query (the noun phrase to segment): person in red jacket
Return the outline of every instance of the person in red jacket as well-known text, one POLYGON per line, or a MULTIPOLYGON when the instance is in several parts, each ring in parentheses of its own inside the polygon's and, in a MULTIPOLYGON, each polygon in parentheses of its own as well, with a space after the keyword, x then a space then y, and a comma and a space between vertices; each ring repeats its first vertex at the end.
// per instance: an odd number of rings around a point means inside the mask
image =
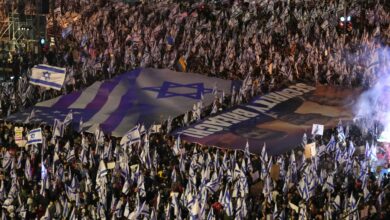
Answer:
POLYGON ((212 207, 214 210, 215 215, 217 215, 217 216, 221 214, 223 211, 223 205, 217 201, 218 202, 214 202, 212 205, 212 207))

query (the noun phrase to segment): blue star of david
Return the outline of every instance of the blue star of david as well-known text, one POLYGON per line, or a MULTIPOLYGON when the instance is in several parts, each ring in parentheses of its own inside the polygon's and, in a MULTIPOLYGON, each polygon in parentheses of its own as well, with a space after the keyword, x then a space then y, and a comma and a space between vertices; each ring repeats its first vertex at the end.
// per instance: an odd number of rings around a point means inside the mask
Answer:
POLYGON ((142 89, 150 91, 158 92, 158 94, 157 99, 174 97, 178 97, 180 96, 198 100, 202 98, 202 94, 212 93, 212 89, 205 88, 203 83, 197 83, 183 84, 172 82, 164 81, 161 87, 146 87, 142 89), (192 89, 195 91, 193 92, 184 93, 180 93, 169 91, 169 90, 173 88, 187 88, 192 89))
POLYGON ((47 72, 42 72, 42 74, 45 80, 49 80, 50 78, 51 73, 50 75, 50 73, 46 71, 47 72))

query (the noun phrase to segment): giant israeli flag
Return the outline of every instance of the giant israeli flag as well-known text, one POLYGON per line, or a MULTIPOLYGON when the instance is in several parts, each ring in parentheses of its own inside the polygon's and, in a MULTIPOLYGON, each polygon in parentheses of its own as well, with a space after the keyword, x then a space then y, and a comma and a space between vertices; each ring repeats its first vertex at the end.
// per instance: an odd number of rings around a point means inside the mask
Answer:
POLYGON ((64 83, 66 74, 66 69, 64 68, 56 67, 43 64, 35 65, 32 69, 32 74, 30 79, 30 83, 36 85, 57 90, 61 90, 62 87, 64 83))
MULTIPOLYGON (((78 91, 43 102, 39 103, 34 107, 35 111, 35 116, 30 122, 45 122, 52 126, 54 119, 63 120, 72 109, 73 117, 72 125, 78 130, 80 118, 83 120, 83 130, 93 133, 99 126, 105 134, 110 134, 114 136, 121 137, 138 124, 143 124, 147 127, 156 123, 158 124, 166 120, 169 116, 176 117, 191 110, 193 106, 203 97, 203 106, 211 105, 214 100, 213 89, 215 86, 221 95, 223 90, 226 94, 230 94, 232 81, 209 77, 198 74, 177 72, 165 69, 149 69, 139 68, 116 77, 110 80, 96 82, 83 91, 78 91)), ((19 121, 23 122, 31 112, 27 110, 26 113, 15 114, 7 119, 17 122, 19 121)))

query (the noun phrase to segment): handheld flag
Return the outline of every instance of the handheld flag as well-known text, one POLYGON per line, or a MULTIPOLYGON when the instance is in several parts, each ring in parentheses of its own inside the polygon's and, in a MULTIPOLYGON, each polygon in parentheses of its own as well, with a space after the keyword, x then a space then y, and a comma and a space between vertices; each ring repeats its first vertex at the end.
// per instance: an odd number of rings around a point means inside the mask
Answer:
POLYGON ((28 140, 27 145, 34 144, 42 143, 42 133, 41 128, 39 128, 37 129, 31 130, 28 135, 28 140))
POLYGON ((72 33, 72 26, 70 26, 66 28, 62 31, 62 38, 65 39, 72 33))
POLYGON ((83 130, 84 124, 83 119, 81 116, 79 123, 79 130, 77 131, 82 132, 83 130))
POLYGON ((30 123, 31 119, 35 117, 35 109, 33 109, 30 114, 25 121, 24 124, 26 124, 30 123))
POLYGON ((122 146, 126 145, 130 143, 134 143, 142 141, 141 140, 141 135, 139 129, 139 125, 137 125, 137 126, 130 130, 127 134, 123 136, 120 142, 121 147, 122 146))
POLYGON ((225 192, 225 193, 223 201, 224 209, 227 216, 232 216, 233 214, 233 203, 232 205, 230 194, 228 189, 226 187, 225 192))
POLYGON ((72 111, 70 111, 65 118, 63 122, 63 123, 65 127, 72 123, 73 119, 73 115, 72 111))
POLYGON ((337 129, 338 136, 337 136, 339 140, 339 142, 343 142, 345 140, 345 136, 344 131, 341 120, 340 120, 338 124, 337 129))
POLYGON ((58 119, 54 119, 53 132, 53 137, 57 137, 56 136, 62 137, 64 133, 64 127, 65 129, 64 123, 63 123, 59 120, 58 119))
POLYGON ((2 166, 4 170, 8 169, 8 167, 10 167, 12 163, 12 159, 10 153, 7 151, 3 157, 2 164, 2 166))
POLYGON ((56 67, 43 64, 35 65, 32 69, 32 74, 30 79, 30 83, 34 85, 36 85, 57 90, 61 90, 65 80, 66 72, 65 74, 66 69, 64 68, 56 67))
POLYGON ((322 136, 324 131, 324 125, 318 124, 313 124, 312 131, 312 135, 318 135, 322 136))
POLYGON ((174 147, 173 148, 173 152, 175 156, 180 155, 181 153, 181 143, 180 134, 175 141, 174 147))

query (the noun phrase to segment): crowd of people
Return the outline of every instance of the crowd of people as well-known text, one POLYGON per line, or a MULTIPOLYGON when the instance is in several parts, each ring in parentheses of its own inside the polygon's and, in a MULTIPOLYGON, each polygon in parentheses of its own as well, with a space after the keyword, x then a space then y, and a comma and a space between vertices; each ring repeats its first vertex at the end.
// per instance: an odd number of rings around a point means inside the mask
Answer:
MULTIPOLYGON (((379 76, 374 63, 379 60, 383 66, 390 57, 383 55, 383 48, 389 44, 390 23, 389 6, 386 1, 367 2, 357 1, 324 1, 314 4, 298 1, 215 1, 219 3, 196 4, 185 1, 164 1, 135 5, 126 4, 121 1, 85 1, 58 1, 55 18, 49 23, 62 28, 62 36, 57 40, 56 45, 46 49, 45 57, 31 56, 23 61, 31 65, 43 62, 53 65, 66 67, 68 71, 64 93, 84 88, 97 80, 109 79, 116 74, 139 67, 167 68, 204 74, 231 79, 243 79, 249 74, 263 86, 273 88, 296 80, 335 85, 370 87, 379 76), (351 26, 340 28, 339 21, 342 16, 351 18, 351 26)), ((32 103, 57 96, 60 94, 42 91, 31 93, 39 95, 27 97, 32 103)), ((5 115, 10 104, 14 112, 27 104, 4 97, 5 115)), ((21 100, 22 93, 18 93, 16 100, 21 100)), ((27 70, 20 75, 26 75, 27 70)))
MULTIPOLYGON (((389 219, 390 209, 388 155, 377 153, 383 148, 369 135, 364 134, 356 127, 350 132, 341 125, 321 137, 303 138, 303 145, 316 141, 317 154, 308 158, 302 146, 281 155, 267 155, 267 147, 246 145, 245 151, 216 148, 185 142, 166 133, 141 132, 142 138, 130 144, 121 144, 120 138, 74 131, 70 125, 64 134, 57 134, 50 126, 33 124, 20 125, 2 121, 0 125, 0 193, 1 217, 7 219, 274 219, 389 219), (43 143, 24 147, 17 146, 14 139, 14 126, 24 126, 24 136, 31 128, 41 127, 43 131, 43 143), (264 148, 261 155, 250 154, 250 148, 264 148)), ((184 1, 167 1, 130 5, 117 1, 59 1, 56 18, 53 24, 62 25, 63 32, 55 47, 48 48, 43 57, 19 55, 21 64, 13 81, 1 83, 0 117, 33 105, 37 102, 86 87, 97 80, 108 79, 125 71, 140 67, 168 68, 230 79, 252 79, 255 91, 266 92, 295 81, 304 81, 334 85, 370 87, 377 79, 389 58, 385 53, 390 33, 389 6, 385 0, 371 3, 352 1, 323 1, 315 3, 296 1, 218 1, 206 4, 197 4, 184 1), (59 92, 48 91, 28 84, 28 69, 39 62, 67 68, 66 86, 59 92), (339 24, 340 16, 352 16, 352 28, 344 29, 339 24)))
POLYGON ((251 146, 248 142, 245 151, 213 148, 185 142, 166 134, 147 131, 141 132, 142 138, 127 144, 121 143, 121 139, 98 134, 77 133, 70 126, 63 135, 59 135, 48 126, 41 125, 43 132, 43 144, 30 145, 26 147, 19 147, 15 144, 13 130, 15 125, 4 122, 0 124, 1 150, 0 200, 2 205, 1 214, 3 219, 141 219, 343 219, 388 219, 390 212, 389 188, 390 178, 388 171, 387 156, 382 154, 371 137, 362 135, 357 128, 343 128, 341 124, 322 138, 318 136, 311 139, 304 136, 302 144, 317 142, 317 154, 309 158, 302 147, 280 155, 267 155, 267 146, 251 146), (250 154, 251 148, 263 147, 260 155, 250 154))

